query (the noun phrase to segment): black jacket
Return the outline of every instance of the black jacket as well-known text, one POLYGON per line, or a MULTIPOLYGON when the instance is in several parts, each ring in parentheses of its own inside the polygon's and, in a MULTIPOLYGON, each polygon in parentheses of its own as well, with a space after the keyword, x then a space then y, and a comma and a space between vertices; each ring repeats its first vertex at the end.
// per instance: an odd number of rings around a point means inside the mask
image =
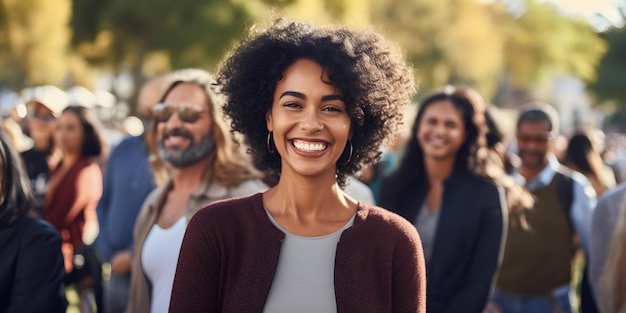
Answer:
POLYGON ((32 313, 36 312, 57 313, 65 312, 67 305, 63 281, 65 277, 65 272, 61 250, 61 238, 58 232, 49 224, 45 221, 28 216, 23 216, 9 225, 0 225, 0 313, 32 313))
MULTIPOLYGON (((486 179, 472 174, 468 171, 456 169, 444 183, 444 191, 431 259, 427 264, 427 312, 432 313, 450 312, 481 313, 488 302, 493 287, 495 275, 501 263, 508 215, 504 199, 501 199, 499 188, 486 179)), ((398 184, 399 180, 406 181, 407 176, 397 172, 386 178, 381 191, 380 206, 397 213, 413 224, 424 201, 429 187, 425 177, 414 179, 407 184, 398 184)))

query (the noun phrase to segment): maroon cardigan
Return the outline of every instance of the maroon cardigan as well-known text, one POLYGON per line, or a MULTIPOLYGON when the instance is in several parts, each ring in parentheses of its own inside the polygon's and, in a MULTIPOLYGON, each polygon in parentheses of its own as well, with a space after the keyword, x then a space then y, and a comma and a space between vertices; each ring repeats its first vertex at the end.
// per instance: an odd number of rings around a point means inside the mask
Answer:
MULTIPOLYGON (((184 238, 178 262, 169 312, 262 312, 272 283, 284 234, 271 223, 263 207, 262 193, 250 196, 213 203, 200 211, 191 219, 184 238)), ((425 312, 425 267, 421 243, 415 227, 399 216, 380 208, 359 203, 354 224, 343 232, 337 247, 335 265, 335 290, 338 312, 425 312)))

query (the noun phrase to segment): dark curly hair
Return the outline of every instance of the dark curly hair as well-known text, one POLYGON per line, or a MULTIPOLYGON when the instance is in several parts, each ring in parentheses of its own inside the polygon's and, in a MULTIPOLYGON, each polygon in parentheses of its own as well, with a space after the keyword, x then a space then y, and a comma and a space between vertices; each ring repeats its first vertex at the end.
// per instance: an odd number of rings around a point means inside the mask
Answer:
POLYGON ((353 131, 352 143, 354 152, 348 164, 337 163, 337 179, 340 186, 345 186, 345 177, 360 170, 362 164, 376 162, 380 156, 380 147, 398 127, 401 122, 404 105, 409 103, 415 91, 413 72, 401 55, 398 49, 376 32, 365 30, 354 30, 337 26, 316 26, 306 23, 279 19, 267 28, 259 31, 251 30, 248 38, 235 48, 221 65, 217 80, 222 86, 222 91, 228 98, 223 112, 232 119, 232 130, 242 133, 258 168, 280 176, 280 155, 268 152, 267 141, 266 114, 272 106, 275 88, 285 69, 299 59, 310 59, 320 64, 328 73, 331 82, 342 90, 353 131))

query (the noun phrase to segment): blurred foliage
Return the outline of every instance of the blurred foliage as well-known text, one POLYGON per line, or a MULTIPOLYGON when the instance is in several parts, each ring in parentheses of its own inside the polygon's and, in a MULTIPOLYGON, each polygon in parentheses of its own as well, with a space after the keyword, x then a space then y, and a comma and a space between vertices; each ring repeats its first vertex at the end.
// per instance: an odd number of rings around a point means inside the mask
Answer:
MULTIPOLYGON (((589 86, 591 91, 596 95, 598 101, 601 103, 613 104, 626 110, 626 27, 619 29, 613 29, 601 35, 609 43, 609 49, 600 62, 597 71, 597 81, 593 83, 589 86)), ((626 121, 624 118, 626 114, 622 112, 622 122, 626 121)))
MULTIPOLYGON (((545 1, 525 0, 525 13, 518 16, 507 11, 504 1, 444 0, 135 0, 0 0, 0 83, 15 88, 45 83, 93 85, 96 70, 108 71, 114 74, 130 73, 136 86, 141 84, 146 77, 183 67, 199 67, 213 70, 229 48, 244 36, 246 29, 257 22, 280 16, 326 23, 331 22, 361 27, 373 27, 398 44, 415 68, 421 92, 428 92, 449 83, 466 84, 475 87, 488 99, 492 98, 504 82, 518 89, 531 89, 549 75, 566 72, 591 82, 595 79, 595 69, 606 48, 605 39, 612 43, 608 33, 603 40, 587 23, 562 14, 545 1)), ((613 54, 616 63, 619 57, 611 49, 603 63, 613 54)))
POLYGON ((68 45, 71 34, 68 24, 71 16, 71 0, 0 0, 0 82, 14 89, 23 87, 25 85, 50 84, 61 85, 67 72, 68 64, 68 45))
POLYGON ((549 73, 567 72, 586 81, 593 81, 595 77, 595 67, 606 50, 606 44, 586 21, 563 17, 552 5, 546 2, 528 1, 526 13, 517 20, 502 19, 503 30, 507 38, 505 45, 506 65, 507 72, 511 74, 514 87, 525 88, 545 78, 549 73))

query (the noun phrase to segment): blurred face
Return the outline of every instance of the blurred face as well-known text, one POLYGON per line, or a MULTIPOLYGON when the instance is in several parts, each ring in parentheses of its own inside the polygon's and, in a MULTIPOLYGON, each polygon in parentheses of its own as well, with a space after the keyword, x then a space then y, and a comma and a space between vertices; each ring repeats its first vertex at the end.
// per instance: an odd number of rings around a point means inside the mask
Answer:
POLYGON ((151 110, 154 105, 158 103, 161 97, 163 92, 162 87, 162 81, 159 79, 152 79, 141 88, 138 99, 138 110, 142 117, 151 118, 151 110))
POLYGON ((281 155, 281 176, 293 173, 306 176, 335 175, 336 165, 351 135, 351 123, 340 90, 331 84, 326 71, 316 62, 306 59, 300 59, 287 68, 283 74, 283 78, 277 83, 272 106, 266 117, 268 131, 272 131, 277 153, 281 155))
POLYGON ((180 83, 170 91, 163 103, 156 105, 152 108, 152 115, 157 125, 157 134, 159 154, 164 161, 177 168, 183 168, 197 163, 206 158, 213 149, 213 123, 209 111, 210 100, 204 89, 194 83, 180 83))
POLYGON ((54 139, 55 145, 59 147, 64 153, 81 153, 84 135, 84 131, 79 116, 75 113, 70 111, 66 111, 57 119, 56 126, 54 133, 54 139))
POLYGON ((518 153, 521 161, 521 167, 529 169, 542 169, 547 163, 547 153, 548 155, 551 140, 549 123, 540 121, 536 122, 529 121, 520 123, 517 132, 518 153))
POLYGON ((53 134, 56 119, 53 115, 51 110, 37 102, 32 102, 28 104, 28 113, 27 117, 28 121, 28 128, 32 139, 34 140, 36 148, 47 149, 53 134))
POLYGON ((459 149, 463 144, 466 138, 465 125, 461 112, 448 100, 442 100, 430 104, 424 111, 419 124, 416 136, 423 152, 424 158, 445 159, 455 158, 459 149))

